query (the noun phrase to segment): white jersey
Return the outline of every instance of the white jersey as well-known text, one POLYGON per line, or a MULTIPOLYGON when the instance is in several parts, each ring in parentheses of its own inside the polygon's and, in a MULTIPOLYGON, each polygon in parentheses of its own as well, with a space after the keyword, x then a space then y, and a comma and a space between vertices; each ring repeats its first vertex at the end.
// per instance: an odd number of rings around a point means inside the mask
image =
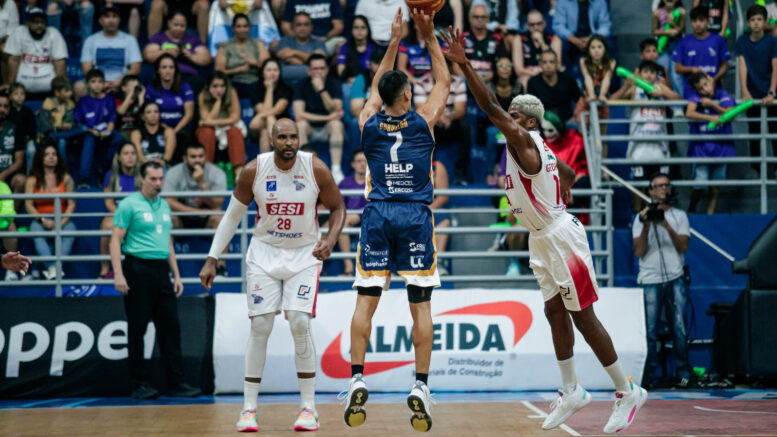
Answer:
POLYGON ((313 167, 313 157, 311 153, 298 151, 294 166, 289 170, 281 170, 274 164, 274 152, 261 153, 258 158, 256 177, 253 184, 253 192, 257 206, 257 221, 253 236, 262 242, 278 248, 290 249, 302 247, 316 243, 320 237, 317 218, 317 201, 320 190, 316 182, 313 167))
MULTIPOLYGON (((632 108, 630 119, 630 135, 640 138, 629 142, 626 157, 630 159, 652 160, 670 158, 669 146, 667 141, 658 141, 651 139, 657 136, 666 136, 666 124, 661 122, 666 119, 666 111, 665 107, 648 106, 632 108)), ((638 86, 635 90, 634 100, 658 100, 649 95, 638 86)))
POLYGON ((528 175, 520 167, 508 149, 507 157, 505 186, 507 198, 513 214, 530 232, 537 232, 549 226, 558 218, 565 215, 566 206, 562 203, 558 170, 556 157, 537 131, 529 131, 541 158, 541 169, 536 175, 528 175))

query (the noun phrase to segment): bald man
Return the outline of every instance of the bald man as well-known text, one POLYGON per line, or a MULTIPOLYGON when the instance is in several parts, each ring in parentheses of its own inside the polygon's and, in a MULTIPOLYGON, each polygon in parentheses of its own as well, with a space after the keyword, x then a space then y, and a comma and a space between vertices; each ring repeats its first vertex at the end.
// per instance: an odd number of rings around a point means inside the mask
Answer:
POLYGON ((316 358, 310 330, 310 319, 315 316, 315 303, 322 262, 328 258, 343 228, 346 209, 339 190, 330 171, 322 161, 310 153, 299 151, 299 136, 296 124, 288 119, 279 119, 272 128, 273 151, 263 153, 246 165, 238 180, 225 215, 218 227, 206 262, 200 273, 202 284, 209 291, 216 274, 216 264, 219 256, 231 240, 241 219, 252 200, 256 200, 259 216, 247 255, 247 286, 246 293, 251 329, 245 360, 244 404, 237 426, 238 432, 258 431, 256 408, 261 378, 265 362, 267 342, 272 329, 275 316, 283 310, 290 326, 295 345, 295 361, 301 394, 300 412, 294 426, 296 431, 315 431, 320 427, 314 402, 316 358), (322 240, 317 224, 316 207, 318 198, 331 213, 328 236, 322 240))

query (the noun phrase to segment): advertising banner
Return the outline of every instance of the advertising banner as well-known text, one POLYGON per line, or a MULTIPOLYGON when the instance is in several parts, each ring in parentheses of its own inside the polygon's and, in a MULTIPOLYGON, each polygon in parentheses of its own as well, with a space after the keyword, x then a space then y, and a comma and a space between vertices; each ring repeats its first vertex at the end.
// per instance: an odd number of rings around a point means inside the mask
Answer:
MULTIPOLYGON (((429 381, 434 390, 458 391, 552 390, 560 387, 560 374, 554 353, 550 329, 544 315, 541 293, 536 290, 509 290, 457 289, 435 291, 432 300, 434 339, 429 381)), ((393 290, 383 294, 373 320, 365 367, 366 380, 371 391, 410 391, 414 380, 414 357, 412 345, 412 322, 405 291, 393 290)), ((316 389, 323 392, 337 392, 346 389, 350 373, 350 323, 356 300, 355 291, 318 294, 316 316, 312 323, 312 333, 318 360, 316 389)), ((639 384, 646 356, 646 341, 642 289, 605 288, 600 290, 599 301, 593 305, 597 315, 611 336, 625 371, 639 384)), ((234 393, 243 391, 244 358, 250 327, 246 305, 246 295, 222 293, 216 296, 213 351, 216 393, 234 393)), ((293 343, 288 324, 281 314, 276 320, 268 345, 267 360, 262 377, 262 392, 293 392, 298 390, 293 343)), ((580 334, 576 332, 575 357, 578 380, 588 389, 612 389, 611 380, 580 334)))
MULTIPOLYGON (((122 297, 81 297, 77 298, 0 298, 0 398, 96 397, 129 395, 127 356, 127 326, 122 297)), ((188 384, 202 388, 204 392, 213 392, 212 350, 213 302, 212 298, 184 297, 178 300, 185 374, 188 384)), ((154 324, 149 323, 145 338, 144 356, 150 363, 152 384, 164 391, 164 372, 155 338, 154 324)))

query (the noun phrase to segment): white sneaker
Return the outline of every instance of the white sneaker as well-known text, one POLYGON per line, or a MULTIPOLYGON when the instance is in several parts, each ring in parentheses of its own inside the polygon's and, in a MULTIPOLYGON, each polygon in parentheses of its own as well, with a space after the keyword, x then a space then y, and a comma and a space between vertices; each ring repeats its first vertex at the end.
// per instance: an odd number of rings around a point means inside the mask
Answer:
POLYGON ((258 432, 259 429, 256 416, 256 409, 252 409, 246 408, 241 411, 240 417, 237 423, 237 432, 258 432))
POLYGON ((577 411, 587 405, 591 400, 591 396, 586 390, 582 388, 580 384, 576 384, 575 390, 570 393, 565 393, 559 389, 559 397, 551 403, 551 412, 546 418, 542 426, 543 429, 548 430, 559 426, 562 424, 577 411))
POLYGON ((339 184, 345 177, 340 167, 333 167, 331 172, 335 183, 339 185, 339 184))
POLYGON ((631 392, 627 393, 615 392, 616 399, 613 408, 613 412, 604 429, 604 433, 614 433, 619 432, 627 428, 632 422, 638 411, 644 404, 647 400, 648 396, 648 392, 641 387, 632 383, 630 377, 629 381, 631 388, 631 392))
POLYGON ((294 425, 294 431, 315 431, 319 429, 320 425, 317 414, 316 410, 308 407, 303 407, 300 411, 299 415, 294 425))
POLYGON ((345 403, 344 420, 347 426, 352 427, 358 427, 364 424, 366 420, 366 412, 364 406, 368 398, 368 391, 362 374, 356 374, 350 379, 348 391, 342 394, 346 394, 345 399, 345 403))
POLYGON ((53 265, 42 271, 42 274, 44 278, 48 280, 52 280, 56 279, 57 270, 55 265, 53 265))
POLYGON ((422 432, 426 432, 430 430, 432 426, 432 420, 430 412, 431 397, 429 388, 426 384, 420 381, 416 381, 407 399, 407 403, 413 414, 410 420, 411 426, 417 431, 422 432))
POLYGON ((18 273, 13 271, 7 270, 5 274, 5 281, 17 281, 20 279, 18 273))

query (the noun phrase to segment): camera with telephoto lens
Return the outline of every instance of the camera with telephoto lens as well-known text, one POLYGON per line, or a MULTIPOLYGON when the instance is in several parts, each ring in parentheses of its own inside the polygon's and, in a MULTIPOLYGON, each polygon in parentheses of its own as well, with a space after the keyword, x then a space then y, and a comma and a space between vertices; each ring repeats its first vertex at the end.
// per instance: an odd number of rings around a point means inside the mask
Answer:
POLYGON ((642 221, 648 223, 662 223, 665 218, 665 212, 660 206, 663 202, 652 202, 648 204, 646 213, 642 221))

